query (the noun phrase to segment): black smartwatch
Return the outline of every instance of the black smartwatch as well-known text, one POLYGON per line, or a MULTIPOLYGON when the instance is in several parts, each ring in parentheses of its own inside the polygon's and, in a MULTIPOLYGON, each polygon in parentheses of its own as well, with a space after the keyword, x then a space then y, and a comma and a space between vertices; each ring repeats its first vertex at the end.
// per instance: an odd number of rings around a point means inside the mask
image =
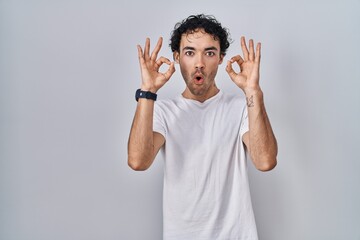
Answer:
POLYGON ((157 97, 157 94, 153 93, 149 91, 142 91, 141 89, 137 89, 135 96, 136 101, 138 101, 139 98, 143 98, 150 99, 156 101, 157 97))

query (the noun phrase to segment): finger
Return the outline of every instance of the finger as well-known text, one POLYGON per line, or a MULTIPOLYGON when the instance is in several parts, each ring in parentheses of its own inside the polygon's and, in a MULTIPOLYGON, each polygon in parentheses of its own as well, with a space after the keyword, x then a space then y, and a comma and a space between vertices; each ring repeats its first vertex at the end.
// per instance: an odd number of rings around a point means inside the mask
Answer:
POLYGON ((155 63, 156 63, 156 70, 160 70, 159 69, 163 63, 165 63, 169 65, 171 64, 171 61, 168 59, 164 57, 160 57, 155 63))
POLYGON ((254 54, 254 44, 253 39, 250 39, 249 42, 249 60, 252 61, 253 61, 255 57, 254 54))
POLYGON ((227 63, 226 70, 232 80, 236 77, 237 74, 234 70, 232 66, 232 63, 230 59, 227 63))
POLYGON ((151 55, 151 59, 154 60, 156 59, 159 52, 161 48, 163 39, 161 38, 163 37, 160 37, 156 45, 156 46, 151 55))
POLYGON ((167 81, 168 80, 169 80, 172 75, 175 71, 175 65, 174 67, 175 63, 173 62, 171 62, 169 67, 168 69, 164 74, 164 75, 167 81))
POLYGON ((243 58, 239 55, 237 55, 233 57, 229 60, 233 63, 233 62, 237 62, 239 66, 244 62, 243 58))
POLYGON ((142 49, 140 45, 137 45, 138 55, 139 58, 142 58, 143 56, 143 54, 142 49))
POLYGON ((261 55, 261 43, 259 42, 256 47, 256 51, 255 62, 260 63, 261 55))
POLYGON ((138 55, 140 65, 143 65, 144 63, 144 57, 142 49, 140 45, 137 45, 138 55))
POLYGON ((241 46, 243 53, 245 62, 246 61, 250 60, 249 59, 249 53, 246 45, 245 38, 243 35, 241 38, 241 46))
POLYGON ((151 39, 147 38, 146 39, 144 50, 144 56, 145 60, 149 59, 150 58, 149 55, 150 44, 150 40, 151 39))

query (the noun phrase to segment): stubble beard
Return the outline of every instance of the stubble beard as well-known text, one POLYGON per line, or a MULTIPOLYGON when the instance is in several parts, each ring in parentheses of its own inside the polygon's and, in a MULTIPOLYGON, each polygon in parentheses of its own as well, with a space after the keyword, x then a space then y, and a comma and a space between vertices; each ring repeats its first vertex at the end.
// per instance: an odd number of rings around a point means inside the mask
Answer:
POLYGON ((199 85, 195 84, 194 80, 195 76, 199 71, 195 71, 194 73, 188 73, 184 70, 181 70, 182 75, 186 85, 190 92, 195 96, 201 96, 207 93, 211 88, 215 86, 215 78, 217 71, 217 70, 208 74, 208 75, 201 71, 200 69, 200 72, 204 80, 204 83, 199 85))

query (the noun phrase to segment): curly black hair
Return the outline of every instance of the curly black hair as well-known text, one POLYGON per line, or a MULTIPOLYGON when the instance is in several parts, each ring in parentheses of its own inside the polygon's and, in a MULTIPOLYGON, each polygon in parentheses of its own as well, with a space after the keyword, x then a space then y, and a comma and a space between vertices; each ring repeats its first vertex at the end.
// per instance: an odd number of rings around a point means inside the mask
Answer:
POLYGON ((227 28, 222 27, 222 25, 216 20, 214 16, 208 15, 201 14, 197 15, 192 15, 180 22, 176 24, 173 31, 171 35, 169 47, 170 45, 172 52, 179 51, 181 38, 183 34, 190 34, 202 29, 207 33, 213 36, 215 40, 219 40, 220 44, 220 54, 225 55, 227 50, 230 45, 230 41, 231 41, 229 32, 227 28))

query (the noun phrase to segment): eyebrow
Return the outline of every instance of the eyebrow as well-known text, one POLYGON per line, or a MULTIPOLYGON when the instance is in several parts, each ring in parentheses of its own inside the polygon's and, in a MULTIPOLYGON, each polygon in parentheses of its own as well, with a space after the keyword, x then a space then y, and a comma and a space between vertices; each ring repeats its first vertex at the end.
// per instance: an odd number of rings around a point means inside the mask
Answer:
POLYGON ((183 50, 195 50, 195 48, 187 46, 186 46, 181 50, 185 51, 183 50))
POLYGON ((214 50, 214 51, 218 51, 218 49, 217 48, 213 46, 214 47, 211 47, 205 48, 205 51, 214 50))
MULTIPOLYGON (((213 50, 214 51, 218 51, 218 49, 216 47, 212 46, 213 47, 209 47, 205 48, 205 51, 213 50)), ((183 50, 195 50, 195 48, 194 47, 186 46, 181 50, 185 51, 183 50)))

